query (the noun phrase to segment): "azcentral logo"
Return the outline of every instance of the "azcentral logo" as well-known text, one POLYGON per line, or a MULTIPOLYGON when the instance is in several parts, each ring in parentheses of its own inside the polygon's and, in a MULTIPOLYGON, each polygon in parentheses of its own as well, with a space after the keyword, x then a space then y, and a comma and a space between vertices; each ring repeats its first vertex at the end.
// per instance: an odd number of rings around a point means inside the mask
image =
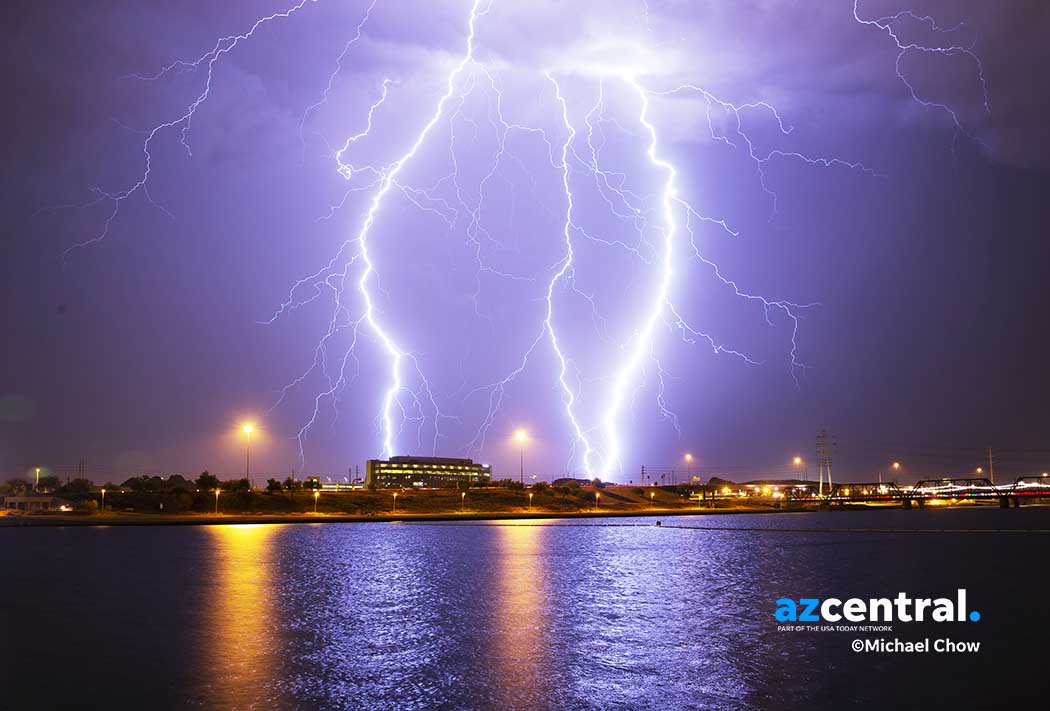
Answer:
POLYGON ((942 598, 924 598, 914 599, 904 592, 897 593, 896 598, 848 599, 828 598, 823 600, 816 598, 803 598, 797 599, 781 598, 776 601, 775 619, 779 622, 838 622, 844 619, 849 622, 952 622, 979 621, 982 617, 977 610, 967 611, 965 589, 958 589, 956 599, 942 598))

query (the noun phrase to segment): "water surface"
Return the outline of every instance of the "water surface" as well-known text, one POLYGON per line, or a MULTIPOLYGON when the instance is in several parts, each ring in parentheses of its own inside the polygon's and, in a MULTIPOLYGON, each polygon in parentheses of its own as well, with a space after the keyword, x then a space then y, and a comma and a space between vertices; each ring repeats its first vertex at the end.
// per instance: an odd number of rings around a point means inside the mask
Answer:
POLYGON ((15 707, 343 709, 533 709, 980 708, 1044 708, 1045 650, 1037 647, 1050 628, 1045 577, 1050 540, 1047 534, 965 533, 960 529, 1050 529, 1050 508, 1012 510, 929 510, 727 516, 647 518, 570 521, 6 529, 2 533, 0 680, 15 707), (984 618, 978 624, 900 625, 894 635, 904 639, 945 636, 983 643, 977 655, 871 655, 850 652, 851 633, 792 633, 777 631, 773 602, 779 597, 891 597, 901 590, 918 597, 952 596, 962 586, 984 618), (953 528, 944 533, 801 532, 807 528, 953 528), (767 531, 701 529, 707 527, 775 529, 767 531))

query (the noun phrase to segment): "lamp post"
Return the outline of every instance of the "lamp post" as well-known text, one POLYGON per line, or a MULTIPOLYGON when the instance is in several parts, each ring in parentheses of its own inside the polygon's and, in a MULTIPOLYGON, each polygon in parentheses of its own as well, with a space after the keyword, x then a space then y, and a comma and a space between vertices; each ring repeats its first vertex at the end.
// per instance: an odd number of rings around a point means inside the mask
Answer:
POLYGON ((40 471, 40 467, 35 467, 35 479, 34 494, 38 493, 39 485, 40 471))
POLYGON ((101 488, 101 512, 104 513, 106 488, 101 488))
POLYGON ((599 506, 600 492, 596 491, 595 492, 595 512, 599 511, 599 506))
POLYGON ((393 492, 393 503, 392 512, 396 514, 396 501, 398 493, 397 491, 393 492))
POLYGON ((251 437, 254 427, 250 422, 243 425, 242 430, 246 436, 246 478, 249 482, 249 489, 251 488, 250 471, 250 445, 251 437))
POLYGON ((518 443, 519 447, 520 461, 519 460, 520 468, 519 475, 521 484, 524 485, 524 450, 528 437, 526 430, 522 429, 518 429, 514 435, 514 440, 518 443))
POLYGON ((218 514, 219 510, 218 507, 219 503, 220 489, 216 487, 215 492, 215 514, 218 514))
POLYGON ((320 495, 320 491, 315 489, 313 494, 314 498, 314 512, 316 515, 317 511, 317 507, 318 501, 320 495))
POLYGON ((461 513, 465 513, 465 500, 466 492, 464 491, 465 492, 461 492, 461 513))
POLYGON ((530 512, 532 510, 533 492, 529 492, 528 496, 529 500, 529 508, 530 512))
POLYGON ((693 457, 692 453, 687 453, 683 456, 686 463, 687 480, 691 482, 691 476, 693 457))
POLYGON ((650 492, 650 497, 651 501, 650 508, 652 509, 654 508, 654 504, 655 492, 650 492))

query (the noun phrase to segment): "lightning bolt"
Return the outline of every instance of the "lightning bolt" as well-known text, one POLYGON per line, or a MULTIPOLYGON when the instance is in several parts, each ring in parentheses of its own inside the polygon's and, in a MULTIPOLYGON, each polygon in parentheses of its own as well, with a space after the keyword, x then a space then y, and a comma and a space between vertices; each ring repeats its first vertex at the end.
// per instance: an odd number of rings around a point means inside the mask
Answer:
MULTIPOLYGON (((408 422, 414 422, 419 443, 427 422, 433 420, 433 449, 437 451, 444 420, 459 417, 445 413, 417 355, 405 347, 395 328, 381 317, 381 265, 375 260, 375 228, 393 193, 452 230, 462 230, 474 258, 474 312, 495 330, 491 315, 483 310, 483 276, 535 283, 544 307, 508 372, 466 392, 464 403, 480 393, 485 399, 484 415, 466 449, 481 452, 500 412, 507 389, 530 366, 537 352, 549 346, 555 365, 552 379, 570 431, 569 467, 578 462, 587 475, 607 477, 622 471, 627 445, 621 431, 626 414, 653 378, 657 411, 681 435, 680 421, 667 399, 667 379, 675 377, 660 360, 662 329, 687 345, 704 344, 712 351, 753 367, 761 362, 686 319, 675 299, 676 277, 689 265, 700 269, 737 298, 756 306, 770 327, 775 316, 790 323, 790 374, 798 384, 807 367, 800 357, 799 331, 808 310, 820 305, 762 296, 729 274, 703 251, 696 232, 701 224, 733 239, 741 235, 727 220, 698 209, 688 198, 650 105, 654 98, 698 97, 711 139, 738 153, 753 166, 758 186, 768 198, 770 220, 778 213, 778 195, 765 170, 774 161, 796 161, 816 169, 853 171, 869 177, 885 177, 871 167, 849 159, 808 154, 754 140, 746 128, 753 115, 773 122, 780 141, 794 130, 774 105, 763 100, 732 103, 693 83, 659 89, 644 84, 645 70, 602 66, 597 69, 596 97, 574 125, 569 97, 552 69, 543 72, 542 104, 551 92, 560 127, 550 130, 510 118, 497 72, 474 56, 477 21, 492 10, 492 0, 473 0, 468 14, 465 51, 446 76, 442 95, 406 150, 391 162, 358 163, 354 150, 372 136, 375 120, 399 82, 385 77, 358 130, 331 149, 336 171, 347 181, 342 198, 321 219, 331 219, 356 193, 369 193, 365 217, 326 264, 292 284, 267 325, 323 297, 332 299, 332 310, 308 367, 280 390, 274 409, 318 372, 325 383, 313 398, 312 413, 296 434, 300 460, 305 462, 305 439, 328 403, 338 420, 340 395, 358 375, 357 351, 363 339, 370 339, 380 352, 387 375, 375 419, 384 457, 393 456, 408 422), (502 246, 485 228, 486 194, 506 161, 516 161, 530 180, 535 180, 507 144, 515 132, 538 142, 564 199, 556 212, 544 206, 558 222, 556 259, 538 274, 518 274, 499 268, 485 258, 486 245, 502 246), (587 265, 585 247, 626 253, 636 271, 653 280, 642 296, 644 311, 622 343, 613 334, 614 314, 603 313, 601 291, 588 288, 579 275, 587 265), (586 301, 599 342, 612 353, 612 371, 589 380, 573 354, 573 339, 558 327, 561 307, 586 301), (469 112, 467 101, 476 92, 491 98, 487 119, 496 139, 475 186, 460 176, 460 144, 474 141, 484 129, 469 112), (660 177, 650 191, 633 185, 629 171, 610 166, 604 153, 610 129, 642 143, 644 159, 660 177), (450 171, 436 182, 412 186, 402 174, 428 140, 446 124, 450 171), (629 93, 639 109, 627 127, 606 106, 606 84, 629 93), (593 190, 611 219, 630 233, 625 237, 588 222, 581 207, 593 190), (591 413, 588 398, 592 385, 601 389, 591 413)), ((63 254, 106 239, 125 201, 139 194, 174 220, 149 192, 154 143, 165 131, 175 131, 188 155, 192 155, 188 137, 197 110, 209 99, 216 64, 264 25, 290 17, 317 0, 300 0, 285 10, 259 18, 243 33, 219 38, 211 49, 193 60, 178 60, 139 80, 155 82, 172 73, 204 71, 203 87, 180 114, 143 132, 143 168, 134 182, 115 192, 94 188, 95 198, 74 208, 109 203, 111 210, 96 235, 68 247, 63 254)), ((958 134, 978 140, 966 126, 959 108, 921 95, 903 69, 908 53, 963 57, 974 63, 986 114, 990 113, 984 68, 973 46, 953 39, 962 26, 942 27, 931 17, 908 10, 873 19, 864 18, 855 0, 854 21, 885 33, 897 45, 896 74, 918 104, 947 112, 958 134), (910 25, 946 39, 943 43, 905 40, 910 25)), ((297 129, 304 158, 307 123, 328 100, 354 46, 360 41, 378 0, 371 0, 339 54, 318 99, 303 110, 297 129)), ((653 35, 648 3, 642 2, 646 34, 653 35)), ((579 74, 592 79, 593 66, 579 74)), ((634 270, 623 294, 633 286, 634 270)))
MULTIPOLYGON (((330 74, 326 85, 319 100, 305 109, 300 120, 299 129, 299 136, 303 157, 305 157, 305 146, 304 127, 311 113, 327 103, 331 91, 336 78, 342 71, 344 59, 354 45, 361 39, 364 29, 378 0, 371 0, 362 18, 356 27, 353 37, 347 41, 337 59, 335 68, 330 74)), ((371 126, 371 120, 375 107, 373 106, 369 116, 369 129, 371 126)), ((386 82, 384 82, 384 100, 386 95, 386 82)))
POLYGON ((925 107, 942 110, 951 118, 955 129, 952 145, 954 149, 956 139, 961 134, 982 145, 982 141, 965 127, 957 109, 944 102, 923 98, 904 72, 902 65, 905 57, 910 53, 930 54, 952 57, 963 56, 976 66, 976 77, 982 96, 983 109, 986 116, 991 115, 989 94, 982 61, 975 52, 976 40, 967 45, 948 42, 943 45, 903 40, 899 27, 907 20, 927 28, 932 33, 944 37, 954 34, 966 25, 965 21, 950 27, 941 27, 933 16, 919 14, 911 10, 904 10, 894 14, 872 19, 863 19, 859 8, 860 0, 854 0, 853 15, 856 22, 879 29, 892 39, 898 50, 895 65, 896 76, 905 85, 914 101, 925 107))
POLYGON ((146 136, 142 144, 143 168, 135 182, 118 191, 106 191, 99 187, 92 188, 96 198, 82 204, 53 206, 49 209, 75 208, 83 209, 107 202, 111 204, 111 209, 100 230, 92 237, 70 245, 62 253, 63 259, 75 250, 103 241, 109 234, 124 202, 141 192, 149 203, 164 213, 170 219, 174 219, 174 215, 155 200, 148 189, 153 160, 151 148, 156 138, 168 129, 178 129, 180 143, 189 155, 193 154, 187 138, 196 112, 207 100, 211 94, 213 74, 218 61, 237 47, 239 43, 251 39, 260 27, 275 21, 288 18, 303 8, 307 3, 318 0, 301 0, 287 10, 276 12, 256 20, 245 33, 218 38, 212 49, 191 61, 177 60, 151 75, 130 75, 131 77, 151 82, 156 81, 173 72, 197 72, 202 66, 206 69, 203 89, 180 115, 154 126, 148 131, 142 131, 146 136))
POLYGON ((653 350, 653 333, 668 303, 674 270, 673 259, 677 227, 674 208, 677 192, 676 180, 677 174, 674 165, 658 156, 657 128, 649 121, 649 101, 648 94, 632 75, 625 75, 621 78, 634 89, 639 97, 641 106, 639 122, 649 134, 649 143, 646 154, 651 163, 667 174, 661 194, 663 244, 660 262, 660 274, 651 303, 649 313, 635 334, 627 356, 614 378, 603 424, 606 441, 606 450, 601 473, 607 476, 613 467, 620 467, 622 447, 617 426, 627 391, 647 354, 653 350))
POLYGON ((592 471, 591 460, 593 450, 588 438, 574 412, 573 407, 577 397, 567 381, 568 362, 559 342, 553 322, 554 310, 554 293, 558 284, 571 270, 575 256, 571 235, 573 227, 573 193, 570 185, 568 156, 570 148, 577 134, 569 120, 567 105, 558 83, 548 71, 545 76, 554 86, 556 99, 560 107, 562 119, 567 132, 566 139, 562 146, 560 161, 563 186, 566 198, 566 209, 563 233, 566 247, 565 257, 549 283, 546 297, 547 307, 544 323, 551 345, 559 364, 558 380, 562 391, 567 416, 573 427, 575 438, 570 459, 570 465, 575 454, 577 444, 582 444, 584 448, 583 463, 584 469, 589 475, 592 471))
POLYGON ((397 402, 398 395, 404 387, 401 374, 402 363, 406 360, 412 361, 429 394, 430 388, 416 358, 401 347, 387 328, 382 325, 377 315, 374 298, 369 286, 376 273, 376 267, 370 256, 368 239, 384 199, 395 185, 395 180, 405 166, 416 154, 433 128, 441 118, 448 102, 454 94, 457 80, 473 59, 476 22, 478 17, 488 11, 480 12, 481 0, 474 0, 470 12, 468 26, 467 49, 462 59, 447 78, 446 89, 429 120, 420 131, 408 151, 399 158, 385 174, 372 200, 364 221, 354 240, 358 246, 361 260, 365 265, 357 282, 357 288, 364 303, 363 319, 388 355, 390 383, 383 398, 380 416, 382 425, 382 452, 385 457, 394 456, 396 433, 392 412, 397 402))

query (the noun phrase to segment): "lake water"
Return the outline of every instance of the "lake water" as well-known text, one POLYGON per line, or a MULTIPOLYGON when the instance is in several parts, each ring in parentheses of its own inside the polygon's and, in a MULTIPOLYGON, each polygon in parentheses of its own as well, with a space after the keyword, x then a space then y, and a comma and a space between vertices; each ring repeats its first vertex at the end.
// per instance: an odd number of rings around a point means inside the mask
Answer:
POLYGON ((1046 708, 1050 593, 1045 586, 1050 544, 1047 533, 969 533, 960 529, 1050 529, 1050 508, 1012 510, 905 510, 737 516, 717 515, 653 518, 509 522, 0 529, 0 675, 4 708, 515 709, 1046 708), (983 614, 980 623, 896 624, 887 638, 980 641, 978 654, 856 654, 849 642, 872 634, 778 631, 774 613, 777 597, 953 597, 957 588, 967 588, 969 606, 983 614), (802 528, 944 528, 944 533, 802 532, 802 528), (701 530, 695 527, 771 528, 775 531, 701 530))

